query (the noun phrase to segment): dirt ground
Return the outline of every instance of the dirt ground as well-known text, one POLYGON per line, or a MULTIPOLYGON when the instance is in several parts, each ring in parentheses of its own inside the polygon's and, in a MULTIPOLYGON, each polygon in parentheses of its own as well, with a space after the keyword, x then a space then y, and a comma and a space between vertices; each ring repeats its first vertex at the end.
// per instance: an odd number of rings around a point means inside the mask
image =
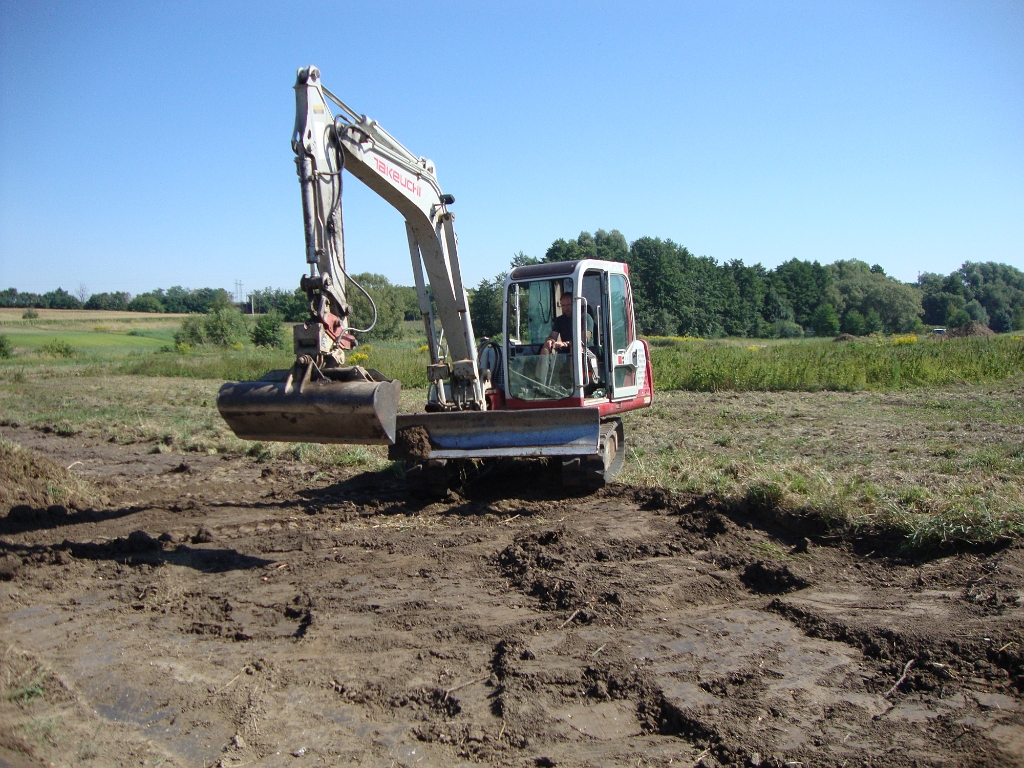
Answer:
POLYGON ((429 765, 596 766, 885 766, 1024 765, 1024 547, 1018 544, 913 561, 874 539, 838 540, 768 523, 753 510, 720 508, 705 498, 619 485, 588 497, 566 496, 543 468, 511 468, 482 477, 439 504, 409 500, 396 474, 318 469, 295 460, 149 452, 147 444, 123 445, 83 434, 64 437, 23 427, 4 429, 4 437, 74 470, 103 494, 89 509, 15 507, 0 526, 0 766, 178 766, 429 765))

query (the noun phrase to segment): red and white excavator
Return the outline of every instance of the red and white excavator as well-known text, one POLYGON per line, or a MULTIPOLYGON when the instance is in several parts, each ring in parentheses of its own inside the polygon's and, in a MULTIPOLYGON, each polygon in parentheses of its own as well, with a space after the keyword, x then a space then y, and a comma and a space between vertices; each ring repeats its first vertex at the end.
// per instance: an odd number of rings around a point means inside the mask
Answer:
POLYGON ((310 319, 294 327, 295 365, 289 370, 271 372, 258 381, 225 383, 218 396, 218 410, 237 436, 251 440, 332 443, 388 444, 391 459, 405 459, 409 486, 433 493, 446 488, 447 468, 457 460, 505 457, 552 457, 561 462, 565 484, 598 488, 621 471, 624 455, 621 413, 652 404, 653 382, 648 345, 636 335, 627 264, 597 260, 544 263, 514 268, 504 283, 503 333, 497 339, 476 341, 459 263, 451 195, 441 193, 433 163, 408 151, 373 120, 356 113, 322 85, 317 67, 299 69, 296 84, 296 118, 292 142, 302 194, 308 274, 299 282, 309 301, 310 319), (416 289, 430 353, 427 401, 424 413, 398 414, 400 384, 371 369, 346 363, 346 354, 359 344, 354 334, 368 330, 350 327, 349 286, 364 290, 346 272, 342 211, 342 188, 345 169, 390 203, 405 219, 416 289), (329 102, 341 111, 334 117, 329 102))

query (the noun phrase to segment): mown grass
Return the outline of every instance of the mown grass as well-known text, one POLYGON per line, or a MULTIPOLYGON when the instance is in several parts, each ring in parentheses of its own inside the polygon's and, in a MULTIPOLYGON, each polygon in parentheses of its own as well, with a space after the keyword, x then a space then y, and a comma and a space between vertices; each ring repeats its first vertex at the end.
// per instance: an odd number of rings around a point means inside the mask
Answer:
POLYGON ((652 340, 652 363, 656 388, 663 390, 713 391, 817 391, 900 390, 915 387, 995 380, 1024 374, 1024 342, 1014 335, 987 338, 930 339, 909 343, 880 338, 867 341, 836 343, 829 340, 805 340, 787 343, 738 345, 733 343, 661 338, 652 340))
POLYGON ((658 487, 714 498, 726 506, 835 536, 880 535, 897 542, 910 554, 988 543, 1024 536, 1024 391, 1015 377, 993 384, 922 388, 905 392, 662 393, 652 408, 631 414, 627 421, 627 461, 621 480, 634 485, 658 487))

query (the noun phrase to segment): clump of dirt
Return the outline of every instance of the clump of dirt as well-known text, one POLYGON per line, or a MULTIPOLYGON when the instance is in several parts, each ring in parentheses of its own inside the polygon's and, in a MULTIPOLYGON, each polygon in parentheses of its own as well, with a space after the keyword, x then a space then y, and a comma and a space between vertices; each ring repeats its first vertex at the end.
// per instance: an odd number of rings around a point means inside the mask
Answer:
POLYGON ((965 325, 955 328, 949 329, 945 336, 947 338, 984 337, 994 336, 995 332, 983 324, 977 321, 971 321, 965 325))
POLYGON ((91 489, 87 483, 59 465, 15 443, 0 439, 0 509, 9 510, 14 506, 47 507, 60 502, 70 505, 77 505, 86 501, 91 495, 91 489))
POLYGON ((431 450, 429 435, 425 428, 418 426, 411 426, 398 431, 395 445, 400 454, 409 458, 424 460, 429 458, 431 450))
POLYGON ((746 566, 740 578, 747 587, 753 591, 763 594, 780 594, 808 587, 809 582, 793 573, 788 565, 768 563, 759 560, 746 566))
POLYGON ((568 564, 572 561, 582 559, 590 560, 595 557, 592 549, 576 537, 562 529, 522 535, 498 554, 497 561, 502 571, 524 592, 539 599, 543 608, 550 609, 576 608, 586 603, 587 596, 575 579, 570 578, 568 564))
POLYGON ((856 341, 857 337, 851 334, 847 333, 843 333, 833 339, 834 342, 847 342, 856 341))

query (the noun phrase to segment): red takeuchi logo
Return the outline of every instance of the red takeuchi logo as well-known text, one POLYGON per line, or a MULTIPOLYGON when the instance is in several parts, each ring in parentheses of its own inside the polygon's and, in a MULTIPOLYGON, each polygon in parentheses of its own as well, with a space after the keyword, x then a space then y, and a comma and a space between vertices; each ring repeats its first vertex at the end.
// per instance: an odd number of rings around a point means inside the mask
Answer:
POLYGON ((422 196, 422 187, 413 180, 405 176, 397 170, 379 158, 375 158, 376 167, 379 173, 387 178, 400 187, 418 196, 422 196))

